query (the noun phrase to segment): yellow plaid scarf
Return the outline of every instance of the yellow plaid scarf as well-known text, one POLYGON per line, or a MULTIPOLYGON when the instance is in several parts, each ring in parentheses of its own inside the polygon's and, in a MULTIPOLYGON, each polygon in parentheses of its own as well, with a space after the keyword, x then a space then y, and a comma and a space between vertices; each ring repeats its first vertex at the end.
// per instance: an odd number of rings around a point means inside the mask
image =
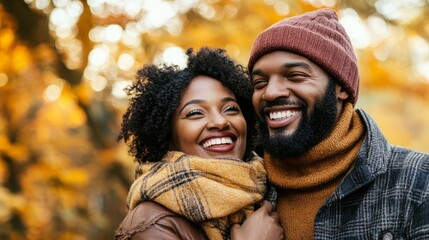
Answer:
POLYGON ((247 162, 234 158, 206 159, 178 152, 168 152, 161 162, 143 164, 139 165, 137 171, 142 173, 131 186, 127 201, 130 211, 143 201, 154 201, 200 225, 209 239, 229 239, 229 228, 236 223, 242 223, 254 210, 254 204, 263 200, 266 190, 266 174, 263 164, 263 159, 255 155, 247 162))

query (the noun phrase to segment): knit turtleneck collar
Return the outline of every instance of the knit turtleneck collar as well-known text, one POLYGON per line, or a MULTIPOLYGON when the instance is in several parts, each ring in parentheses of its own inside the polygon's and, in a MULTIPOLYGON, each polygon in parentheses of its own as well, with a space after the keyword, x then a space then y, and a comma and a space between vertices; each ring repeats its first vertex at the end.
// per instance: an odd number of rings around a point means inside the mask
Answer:
POLYGON ((276 186, 285 189, 306 189, 320 186, 329 182, 345 174, 354 162, 364 138, 364 126, 356 112, 354 111, 351 103, 346 103, 342 113, 335 127, 328 137, 313 147, 305 154, 299 157, 280 159, 274 159, 268 154, 264 155, 265 164, 270 182, 276 186))

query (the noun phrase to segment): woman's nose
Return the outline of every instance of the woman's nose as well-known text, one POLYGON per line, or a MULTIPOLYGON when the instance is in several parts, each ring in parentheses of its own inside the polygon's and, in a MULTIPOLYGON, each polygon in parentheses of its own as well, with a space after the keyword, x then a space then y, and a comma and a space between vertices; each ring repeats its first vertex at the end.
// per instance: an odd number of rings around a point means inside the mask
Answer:
POLYGON ((207 124, 207 128, 210 129, 224 129, 230 126, 230 124, 228 120, 224 115, 220 113, 215 113, 217 114, 212 114, 212 117, 211 115, 207 124))

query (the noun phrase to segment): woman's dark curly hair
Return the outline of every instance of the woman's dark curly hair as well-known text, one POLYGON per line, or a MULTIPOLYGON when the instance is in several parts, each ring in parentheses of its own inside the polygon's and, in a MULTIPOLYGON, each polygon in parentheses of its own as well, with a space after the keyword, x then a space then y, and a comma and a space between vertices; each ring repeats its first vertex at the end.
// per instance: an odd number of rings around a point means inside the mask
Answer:
POLYGON ((186 68, 181 70, 176 66, 164 66, 146 65, 137 72, 136 81, 130 86, 126 88, 126 93, 131 97, 129 106, 123 117, 120 133, 118 139, 128 143, 130 153, 139 163, 160 161, 168 151, 172 132, 172 117, 181 100, 183 91, 189 86, 192 79, 200 75, 205 75, 218 80, 233 92, 241 109, 243 115, 247 123, 247 146, 245 160, 253 149, 257 135, 256 116, 251 102, 253 87, 243 67, 228 56, 223 49, 212 49, 205 47, 195 54, 191 48, 187 50, 188 60, 186 68))

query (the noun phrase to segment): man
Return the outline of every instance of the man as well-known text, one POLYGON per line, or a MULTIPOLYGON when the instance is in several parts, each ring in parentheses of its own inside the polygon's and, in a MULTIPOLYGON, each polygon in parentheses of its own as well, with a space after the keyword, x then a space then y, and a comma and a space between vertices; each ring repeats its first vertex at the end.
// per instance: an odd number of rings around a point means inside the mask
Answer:
POLYGON ((357 62, 351 42, 344 29, 339 23, 335 11, 322 9, 285 19, 268 28, 258 36, 253 45, 248 67, 254 85, 253 104, 261 119, 267 172, 271 183, 276 187, 278 194, 276 209, 279 215, 286 239, 429 239, 429 155, 390 145, 384 137, 371 117, 361 109, 354 110, 359 91, 359 78, 357 62))

